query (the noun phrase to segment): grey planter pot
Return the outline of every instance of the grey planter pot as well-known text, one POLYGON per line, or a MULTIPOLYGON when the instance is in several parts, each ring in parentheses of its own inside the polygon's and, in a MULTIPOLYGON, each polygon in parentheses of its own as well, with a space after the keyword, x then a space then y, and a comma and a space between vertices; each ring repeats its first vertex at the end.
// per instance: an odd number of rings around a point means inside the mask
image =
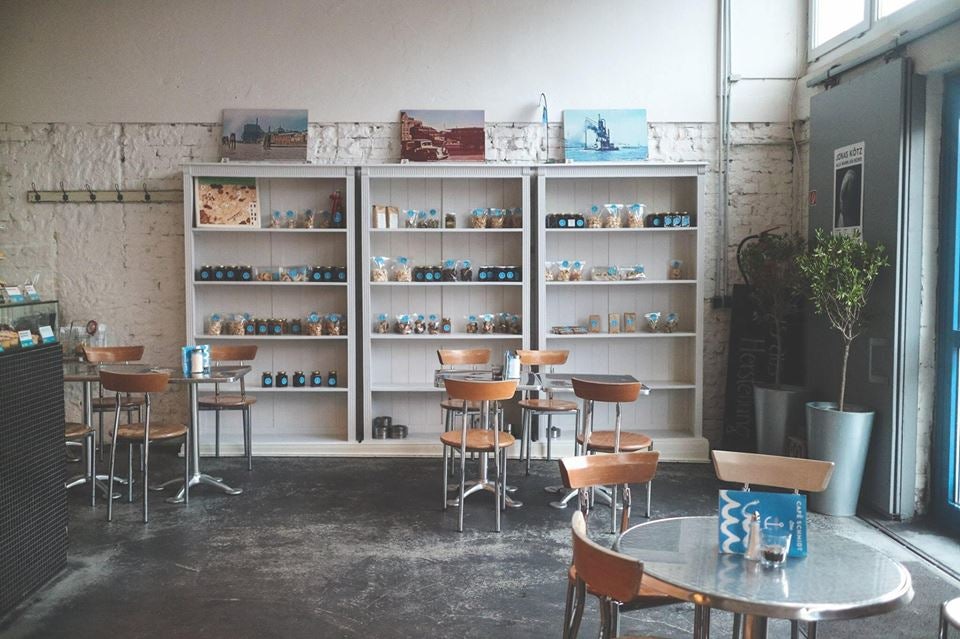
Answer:
POLYGON ((807 389, 798 386, 754 384, 754 408, 757 438, 757 449, 759 453, 771 455, 785 455, 787 436, 793 433, 799 434, 803 432, 804 416, 804 405, 808 398, 807 389))
POLYGON ((810 402, 806 404, 808 458, 834 462, 835 468, 827 489, 820 493, 812 493, 807 497, 810 510, 833 516, 855 516, 861 487, 874 416, 874 412, 862 407, 847 405, 843 412, 837 411, 837 403, 821 402, 810 402))

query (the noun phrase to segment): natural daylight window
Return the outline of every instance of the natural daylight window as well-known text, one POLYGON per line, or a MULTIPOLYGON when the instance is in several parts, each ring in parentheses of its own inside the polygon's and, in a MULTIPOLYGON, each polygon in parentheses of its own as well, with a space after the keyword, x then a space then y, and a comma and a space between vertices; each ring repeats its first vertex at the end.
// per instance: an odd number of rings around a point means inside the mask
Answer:
MULTIPOLYGON (((868 29, 870 23, 869 0, 810 0, 810 11, 811 57, 815 57, 859 35, 868 29)), ((909 1, 907 0, 886 0, 892 3, 909 1)))
POLYGON ((915 2, 917 0, 877 0, 877 18, 880 19, 884 18, 905 7, 915 2))

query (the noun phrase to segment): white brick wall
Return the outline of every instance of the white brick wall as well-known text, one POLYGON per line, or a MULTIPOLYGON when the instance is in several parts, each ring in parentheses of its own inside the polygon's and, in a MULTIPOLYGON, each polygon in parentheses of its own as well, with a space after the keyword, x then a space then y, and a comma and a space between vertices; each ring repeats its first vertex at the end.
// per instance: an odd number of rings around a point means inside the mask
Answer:
MULTIPOLYGON (((180 165, 186 162, 218 160, 219 124, 7 124, 0 124, 0 224, 7 228, 0 235, 0 246, 9 255, 0 273, 13 282, 40 273, 40 292, 59 298, 64 322, 95 318, 107 324, 115 341, 144 343, 147 361, 175 362, 185 334, 182 207, 178 204, 27 205, 25 195, 33 182, 40 189, 55 189, 62 180, 69 189, 88 183, 95 188, 122 187, 181 188, 180 165)), ((730 282, 738 281, 733 254, 742 236, 777 225, 799 230, 806 207, 797 208, 799 188, 795 184, 793 148, 788 124, 747 123, 734 125, 731 152, 729 211, 730 282)), ((656 161, 707 161, 705 209, 699 212, 700 225, 705 227, 705 291, 713 296, 718 245, 716 233, 717 170, 717 132, 714 123, 650 123, 649 137, 650 159, 656 161)), ((348 164, 386 163, 399 161, 398 125, 394 123, 311 123, 308 154, 312 162, 348 164)), ((715 442, 721 431, 729 318, 727 311, 713 311, 705 301, 704 404, 704 431, 715 442)), ((486 154, 491 161, 534 163, 547 157, 542 125, 530 123, 487 123, 486 154)), ((157 406, 161 416, 183 419, 183 398, 175 391, 157 406)), ((552 123, 548 130, 550 158, 562 157, 561 127, 552 123)), ((77 395, 72 395, 71 409, 76 411, 77 395)))

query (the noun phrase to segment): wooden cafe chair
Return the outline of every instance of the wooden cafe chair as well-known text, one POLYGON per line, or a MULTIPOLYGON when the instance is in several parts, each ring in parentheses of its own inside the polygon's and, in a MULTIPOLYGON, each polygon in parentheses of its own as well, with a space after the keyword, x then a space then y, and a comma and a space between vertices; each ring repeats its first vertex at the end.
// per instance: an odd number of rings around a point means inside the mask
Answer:
MULTIPOLYGON (((565 488, 578 491, 579 495, 580 512, 584 517, 588 517, 590 504, 589 493, 595 486, 620 485, 622 490, 623 510, 621 516, 621 530, 628 529, 632 502, 630 484, 647 484, 655 477, 659 459, 659 452, 653 451, 569 457, 560 460, 560 474, 565 488)), ((617 629, 620 609, 634 610, 674 604, 683 602, 659 591, 655 581, 647 577, 641 586, 628 597, 621 597, 610 612, 612 626, 617 629)), ((578 572, 575 564, 571 564, 568 573, 568 581, 564 628, 570 628, 574 593, 578 582, 578 572)), ((601 597, 594 589, 591 581, 586 579, 586 593, 601 597)))
MULTIPOLYGON (((247 461, 248 470, 252 470, 252 406, 256 403, 257 399, 246 395, 244 377, 240 377, 239 394, 232 393, 222 394, 219 383, 214 384, 214 394, 201 396, 198 400, 199 411, 213 411, 215 415, 215 456, 220 457, 221 412, 226 411, 240 411, 242 420, 244 453, 247 461)), ((258 349, 257 345, 210 345, 210 360, 216 363, 234 363, 243 366, 255 359, 258 349)))
MULTIPOLYGON (((552 425, 554 416, 573 416, 575 426, 579 424, 580 416, 579 405, 575 402, 553 398, 553 393, 548 391, 545 398, 531 398, 529 392, 518 403, 522 412, 522 431, 520 453, 525 465, 525 473, 529 475, 530 465, 532 420, 537 417, 538 423, 541 416, 547 416, 546 438, 547 442, 547 461, 552 460, 552 425)), ((568 350, 516 350, 521 367, 539 367, 541 372, 553 373, 556 366, 566 364, 569 354, 568 350)), ((575 450, 580 445, 575 443, 575 450)))

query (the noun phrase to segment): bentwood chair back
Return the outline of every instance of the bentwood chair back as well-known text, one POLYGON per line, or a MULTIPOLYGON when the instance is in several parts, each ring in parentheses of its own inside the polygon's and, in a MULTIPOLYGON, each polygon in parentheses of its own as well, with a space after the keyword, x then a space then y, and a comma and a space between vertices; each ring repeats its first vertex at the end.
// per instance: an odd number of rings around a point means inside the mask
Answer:
MULTIPOLYGON (((567 608, 573 607, 573 613, 568 624, 565 618, 564 635, 565 639, 575 639, 578 635, 583 614, 586 593, 588 589, 600 599, 600 637, 615 637, 614 608, 630 600, 640 591, 643 578, 643 563, 633 558, 607 549, 589 539, 584 515, 578 511, 573 514, 572 525, 573 565, 577 574, 575 599, 572 603, 568 597, 567 608)), ((651 636, 642 639, 656 639, 651 636)))
POLYGON ((948 639, 949 628, 960 631, 960 596, 951 600, 944 602, 941 606, 938 639, 948 639))
MULTIPOLYGON (((128 501, 132 501, 133 480, 133 444, 142 445, 141 454, 143 505, 143 522, 148 523, 148 505, 149 449, 151 443, 181 438, 185 438, 185 451, 189 449, 189 429, 183 424, 151 423, 151 394, 166 391, 170 374, 163 372, 139 373, 120 373, 101 370, 100 377, 103 389, 116 394, 116 403, 110 460, 109 482, 107 486, 113 486, 115 471, 117 449, 121 443, 128 443, 128 501), (145 417, 142 423, 120 424, 120 413, 122 409, 119 401, 121 393, 142 393, 144 398, 145 417)), ((189 464, 190 454, 184 454, 185 504, 188 500, 189 464)), ((108 521, 112 520, 113 500, 108 497, 108 521)))
MULTIPOLYGON (((730 451, 713 450, 711 454, 716 474, 721 481, 742 484, 742 490, 750 490, 751 484, 792 490, 796 493, 803 492, 821 492, 828 486, 834 467, 834 462, 730 451)), ((741 614, 735 614, 733 624, 733 638, 739 639, 742 620, 741 614)), ((798 621, 791 621, 792 637, 797 635, 799 626, 798 621)), ((816 622, 808 622, 808 631, 816 632, 816 622)))
MULTIPOLYGON (((622 431, 622 404, 635 402, 639 397, 642 386, 641 382, 617 383, 597 382, 574 377, 571 381, 575 395, 583 401, 583 410, 582 414, 583 426, 577 440, 581 443, 583 453, 617 453, 621 452, 652 451, 653 440, 646 434, 622 431), (615 404, 615 420, 613 429, 595 431, 593 427, 594 417, 594 407, 597 402, 615 404)), ((611 505, 610 532, 616 533, 616 519, 617 485, 610 487, 610 501, 611 505)), ((652 482, 647 482, 647 494, 646 517, 650 517, 652 490, 652 482)))
POLYGON ((506 450, 516 442, 510 433, 502 430, 502 411, 490 406, 504 400, 511 399, 516 392, 519 380, 489 381, 461 380, 448 378, 444 380, 446 391, 452 399, 466 402, 479 402, 483 428, 468 428, 466 412, 461 412, 461 429, 444 431, 440 439, 445 448, 443 475, 443 509, 447 508, 447 492, 448 460, 446 449, 457 449, 460 454, 460 468, 458 530, 463 532, 465 490, 466 456, 468 452, 481 454, 480 464, 486 469, 486 454, 493 454, 495 462, 495 473, 494 487, 495 497, 496 531, 501 531, 500 512, 505 506, 506 450), (489 428, 492 414, 495 423, 489 428))
MULTIPOLYGON (((144 403, 143 396, 125 394, 118 399, 111 397, 105 397, 101 384, 97 397, 93 398, 91 409, 92 413, 96 413, 98 417, 98 435, 97 444, 100 450, 100 458, 103 458, 104 430, 104 414, 114 412, 114 402, 119 401, 123 410, 126 414, 128 423, 133 423, 133 412, 137 413, 138 420, 142 418, 142 410, 144 403)), ((96 347, 83 345, 83 355, 87 362, 99 366, 106 364, 123 364, 141 361, 144 351, 143 345, 96 347)))
MULTIPOLYGON (((215 456, 220 457, 221 412, 226 411, 240 411, 242 420, 244 449, 244 454, 247 460, 248 470, 252 470, 252 407, 256 402, 256 398, 247 396, 245 392, 245 380, 241 376, 239 394, 221 394, 220 383, 214 384, 214 394, 202 396, 198 399, 198 410, 203 411, 215 411, 215 456)), ((241 366, 253 361, 256 357, 258 349, 257 345, 210 345, 210 359, 216 363, 235 363, 241 366)))
MULTIPOLYGON (((548 391, 545 398, 531 398, 529 392, 519 403, 522 413, 522 430, 520 455, 525 465, 525 473, 529 476, 533 419, 536 418, 539 426, 540 417, 545 415, 547 419, 547 428, 545 432, 547 447, 547 461, 552 459, 553 416, 574 416, 576 426, 579 422, 579 408, 576 402, 555 399, 552 391, 548 391)), ((521 367, 529 369, 538 368, 540 372, 553 373, 556 366, 566 364, 569 354, 568 350, 516 350, 521 367)), ((575 455, 579 451, 575 440, 575 455)))
POLYGON ((722 481, 742 484, 744 490, 749 490, 750 485, 757 485, 809 492, 821 492, 827 488, 834 469, 834 462, 730 451, 715 450, 711 453, 717 477, 722 481))
MULTIPOLYGON (((621 485, 623 497, 623 510, 621 518, 621 530, 627 530, 631 506, 630 484, 648 484, 655 476, 659 459, 659 451, 643 451, 639 452, 581 456, 560 459, 560 472, 565 488, 579 492, 580 512, 586 517, 589 511, 589 492, 595 486, 621 485)), ((679 600, 663 594, 654 588, 635 590, 629 598, 619 600, 629 609, 648 608, 679 603, 679 600)), ((568 574, 567 602, 571 601, 579 572, 572 564, 568 574)), ((620 607, 611 611, 614 627, 617 622, 620 607)), ((564 627, 569 627, 570 608, 568 604, 564 627)), ((597 595, 592 588, 590 580, 586 579, 588 593, 597 595)))

